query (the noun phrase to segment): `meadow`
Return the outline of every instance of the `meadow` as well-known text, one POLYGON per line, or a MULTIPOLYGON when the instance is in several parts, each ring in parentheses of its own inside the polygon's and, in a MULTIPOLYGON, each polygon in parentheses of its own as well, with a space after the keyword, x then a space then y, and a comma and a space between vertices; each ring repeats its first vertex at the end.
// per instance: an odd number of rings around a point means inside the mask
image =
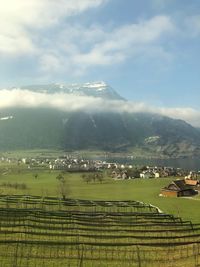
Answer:
MULTIPOLYGON (((66 181, 67 193, 67 198, 95 200, 135 200, 154 205, 166 213, 182 217, 183 219, 190 220, 193 222, 200 222, 200 199, 198 195, 192 198, 185 198, 163 197, 159 196, 161 188, 165 186, 174 179, 173 177, 169 178, 149 179, 120 180, 116 181, 105 174, 105 178, 103 182, 94 182, 86 183, 82 178, 80 173, 62 173, 66 181)), ((56 178, 60 172, 58 171, 53 171, 38 169, 28 170, 25 165, 20 166, 0 165, 0 193, 10 195, 14 194, 21 195, 34 195, 46 197, 47 196, 61 197, 59 186, 59 182, 56 178), (25 184, 26 188, 24 189, 2 186, 7 183, 14 184, 16 183, 21 184, 25 184)))
POLYGON ((0 267, 120 267, 198 267, 200 263, 200 222, 199 197, 189 198, 169 198, 159 196, 161 188, 167 185, 173 178, 118 180, 113 180, 105 170, 103 181, 87 181, 83 179, 82 173, 73 173, 50 170, 44 167, 28 169, 26 164, 17 164, 1 163, 0 170, 0 267))

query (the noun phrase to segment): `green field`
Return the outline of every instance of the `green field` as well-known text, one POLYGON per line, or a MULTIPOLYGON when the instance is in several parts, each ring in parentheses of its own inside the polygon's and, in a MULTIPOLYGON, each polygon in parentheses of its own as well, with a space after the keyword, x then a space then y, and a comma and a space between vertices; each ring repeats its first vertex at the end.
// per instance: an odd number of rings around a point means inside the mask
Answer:
MULTIPOLYGON (((79 173, 66 173, 62 175, 66 178, 67 193, 67 197, 80 199, 103 200, 137 200, 157 206, 164 212, 175 215, 187 220, 192 220, 192 222, 200 222, 200 200, 199 196, 192 198, 168 198, 159 196, 160 189, 168 184, 174 178, 146 179, 140 179, 115 181, 109 177, 106 177, 102 183, 97 182, 85 183, 79 173)), ((28 195, 51 196, 60 197, 57 177, 59 173, 58 171, 32 170, 23 169, 22 167, 13 166, 13 168, 9 167, 1 166, 0 171, 0 190, 1 194, 7 194, 11 195, 13 194, 28 195), (17 183, 22 184, 22 183, 26 184, 27 188, 23 190, 2 186, 5 183, 10 183, 12 184, 17 183), (39 174, 37 178, 35 178, 35 174, 39 174)))
POLYGON ((59 267, 63 266, 78 267, 153 267, 161 266, 166 267, 198 267, 200 262, 200 224, 192 224, 179 218, 167 214, 159 213, 156 208, 136 201, 111 201, 67 199, 65 200, 51 197, 21 196, 17 195, 9 196, 0 195, 0 267, 59 267))
POLYGON ((53 171, 40 167, 29 169, 23 164, 0 163, 0 267, 116 267, 198 267, 200 263, 200 218, 199 197, 189 198, 169 198, 159 196, 161 188, 167 185, 174 178, 144 179, 122 180, 113 180, 106 171, 103 181, 91 181, 87 183, 82 177, 82 173, 66 173, 58 171, 53 171), (65 182, 58 181, 59 173, 65 182), (63 199, 63 188, 67 199, 63 199))
POLYGON ((52 157, 50 156, 56 157, 61 155, 64 154, 64 151, 60 150, 52 149, 53 150, 47 149, 32 149, 30 150, 22 150, 4 151, 0 150, 0 157, 20 158, 22 158, 29 157, 27 158, 34 157, 41 157, 39 156, 48 157, 52 157))

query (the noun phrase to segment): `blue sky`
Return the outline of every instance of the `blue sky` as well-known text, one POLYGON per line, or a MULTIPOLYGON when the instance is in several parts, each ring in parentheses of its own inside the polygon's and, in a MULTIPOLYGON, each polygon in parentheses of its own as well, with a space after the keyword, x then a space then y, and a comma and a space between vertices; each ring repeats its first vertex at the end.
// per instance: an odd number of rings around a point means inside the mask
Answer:
POLYGON ((175 0, 62 0, 8 0, 0 3, 0 88, 30 84, 60 82, 66 83, 96 81, 102 80, 107 82, 124 97, 134 102, 144 102, 150 105, 169 108, 191 108, 199 112, 200 88, 200 1, 175 0))

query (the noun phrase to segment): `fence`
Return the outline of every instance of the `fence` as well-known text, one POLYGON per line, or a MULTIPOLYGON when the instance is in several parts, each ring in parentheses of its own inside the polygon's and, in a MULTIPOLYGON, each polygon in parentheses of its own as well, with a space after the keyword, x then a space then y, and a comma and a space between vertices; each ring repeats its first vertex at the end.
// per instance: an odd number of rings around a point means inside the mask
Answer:
POLYGON ((161 213, 154 207, 135 201, 100 201, 78 200, 69 199, 65 201, 54 198, 44 198, 29 196, 0 196, 0 267, 61 267, 75 266, 82 267, 127 267, 152 267, 158 266, 167 267, 194 267, 200 266, 200 225, 192 223, 170 215, 161 213))

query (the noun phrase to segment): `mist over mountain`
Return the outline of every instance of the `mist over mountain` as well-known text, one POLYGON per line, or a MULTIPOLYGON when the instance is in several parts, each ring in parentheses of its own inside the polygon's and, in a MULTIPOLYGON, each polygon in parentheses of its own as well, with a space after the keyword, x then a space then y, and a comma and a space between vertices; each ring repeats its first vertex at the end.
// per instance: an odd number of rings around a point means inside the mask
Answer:
POLYGON ((5 99, 4 106, 0 106, 0 150, 5 150, 43 148, 54 148, 63 149, 68 151, 79 150, 97 150, 117 152, 122 151, 132 153, 137 156, 152 157, 170 157, 193 156, 200 155, 200 130, 194 127, 182 120, 174 119, 151 112, 144 111, 140 106, 130 107, 126 100, 122 97, 113 89, 104 82, 66 85, 62 84, 38 85, 26 86, 9 90, 0 91, 5 94, 5 99), (11 92, 15 93, 8 100, 7 97, 11 92))

